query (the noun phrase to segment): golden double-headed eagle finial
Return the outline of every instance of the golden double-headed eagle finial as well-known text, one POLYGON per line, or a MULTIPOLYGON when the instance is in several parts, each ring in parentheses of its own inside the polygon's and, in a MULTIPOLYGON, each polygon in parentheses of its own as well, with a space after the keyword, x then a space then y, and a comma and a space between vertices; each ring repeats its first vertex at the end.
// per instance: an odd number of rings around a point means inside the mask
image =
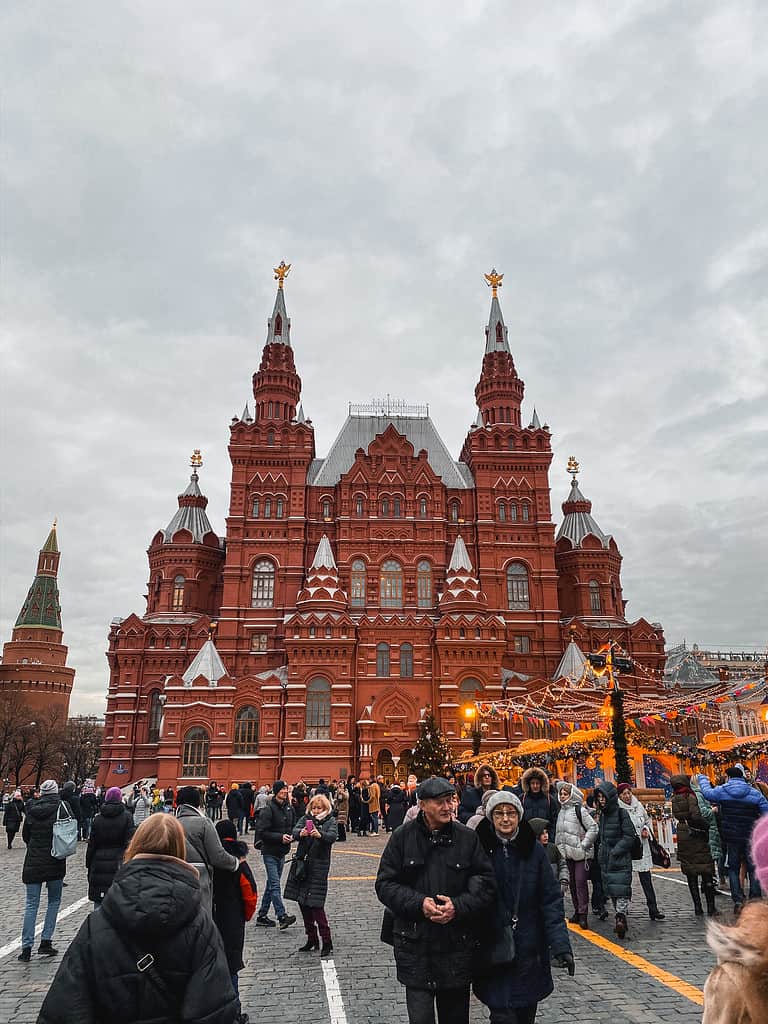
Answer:
POLYGON ((285 261, 281 261, 278 267, 273 268, 275 277, 278 282, 278 288, 283 290, 284 280, 290 271, 291 268, 291 264, 286 264, 285 261))
POLYGON ((492 297, 497 298, 497 289, 502 286, 502 281, 505 274, 498 274, 494 268, 492 268, 491 272, 484 275, 487 285, 492 288, 492 297))
POLYGON ((200 449, 194 449, 190 459, 190 465, 193 469, 197 469, 201 467, 203 463, 203 461, 200 449))
POLYGON ((571 474, 574 479, 580 471, 579 463, 574 456, 570 456, 568 461, 567 468, 567 472, 571 474))

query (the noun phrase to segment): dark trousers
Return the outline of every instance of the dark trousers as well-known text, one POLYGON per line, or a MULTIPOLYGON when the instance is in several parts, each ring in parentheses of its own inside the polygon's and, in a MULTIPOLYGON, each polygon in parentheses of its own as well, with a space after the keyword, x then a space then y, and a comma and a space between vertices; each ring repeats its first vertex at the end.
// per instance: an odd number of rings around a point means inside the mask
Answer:
POLYGON ((575 913, 586 916, 588 912, 589 898, 587 879, 588 862, 567 859, 570 893, 575 913))
POLYGON ((469 1024, 469 1010, 470 988, 468 986, 461 988, 442 989, 435 992, 405 987, 409 1024, 435 1024, 435 1002, 437 1007, 438 1024, 469 1024))
POLYGON ((606 898, 603 887, 601 871, 595 860, 590 863, 590 878, 592 882, 592 896, 591 901, 592 909, 595 914, 600 914, 605 911, 606 898))
POLYGON ((728 870, 731 894, 734 904, 738 905, 744 902, 744 895, 740 878, 740 869, 742 862, 745 864, 749 881, 749 899, 758 898, 761 894, 761 890, 755 874, 755 869, 750 854, 748 839, 739 841, 728 841, 727 846, 727 856, 728 870))
POLYGON ((656 896, 652 881, 651 871, 644 871, 637 873, 648 906, 649 912, 655 912, 658 910, 656 896))
POLYGON ((299 904, 299 908, 301 912, 307 936, 311 939, 315 939, 319 930, 320 939, 325 943, 331 942, 331 934, 329 925, 324 908, 317 908, 299 904))
POLYGON ((534 1004, 526 1007, 506 1009, 490 1009, 490 1024, 534 1024, 538 1004, 534 1004))

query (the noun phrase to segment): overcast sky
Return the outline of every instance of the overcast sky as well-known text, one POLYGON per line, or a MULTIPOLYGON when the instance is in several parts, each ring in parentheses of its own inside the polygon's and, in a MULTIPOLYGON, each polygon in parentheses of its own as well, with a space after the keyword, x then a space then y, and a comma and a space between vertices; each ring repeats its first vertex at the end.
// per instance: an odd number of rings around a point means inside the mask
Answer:
POLYGON ((105 651, 109 619, 144 610, 148 541, 171 517, 188 479, 189 452, 200 446, 211 522, 223 533, 229 485, 228 424, 249 396, 275 294, 271 269, 281 258, 294 264, 286 294, 306 413, 314 421, 318 454, 326 454, 352 402, 384 393, 429 405, 434 421, 455 457, 476 411, 473 392, 481 366, 489 299, 482 275, 493 266, 506 275, 500 295, 516 366, 526 385, 524 423, 535 405, 553 437, 552 500, 557 519, 568 489, 567 456, 582 461, 581 486, 600 525, 620 544, 629 617, 662 621, 669 644, 766 645, 768 577, 768 5, 730 0, 362 3, 76 2, 61 7, 27 0, 2 7, 2 542, 0 639, 8 640, 52 519, 59 518, 63 623, 77 677, 72 710, 102 713, 107 674, 105 651))

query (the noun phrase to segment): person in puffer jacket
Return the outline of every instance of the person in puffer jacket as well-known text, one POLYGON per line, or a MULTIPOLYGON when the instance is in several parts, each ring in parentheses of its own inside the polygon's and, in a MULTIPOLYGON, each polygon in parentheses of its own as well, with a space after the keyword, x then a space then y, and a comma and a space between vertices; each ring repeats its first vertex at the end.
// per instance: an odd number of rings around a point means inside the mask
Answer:
POLYGON ((588 879, 589 860, 594 856, 594 848, 598 833, 598 825, 585 805, 584 796, 578 788, 566 782, 560 781, 555 784, 560 810, 557 819, 555 843, 567 866, 570 892, 574 910, 571 922, 577 923, 584 929, 588 928, 588 912, 589 902, 588 879))
POLYGON ((497 772, 489 764, 481 764, 476 770, 474 778, 474 785, 466 785, 463 791, 458 812, 458 819, 462 824, 466 824, 472 816, 476 814, 480 809, 483 794, 490 790, 497 790, 501 788, 497 772))

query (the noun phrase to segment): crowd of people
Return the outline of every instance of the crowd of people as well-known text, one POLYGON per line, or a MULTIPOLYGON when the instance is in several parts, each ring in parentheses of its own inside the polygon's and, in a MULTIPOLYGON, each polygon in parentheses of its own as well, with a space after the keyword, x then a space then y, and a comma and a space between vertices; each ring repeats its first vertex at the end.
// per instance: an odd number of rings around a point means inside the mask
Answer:
MULTIPOLYGON (((536 766, 525 770, 516 786, 503 785, 491 765, 480 765, 471 782, 441 777, 386 785, 383 777, 254 786, 250 783, 166 788, 140 784, 126 791, 48 780, 25 797, 18 789, 3 804, 9 850, 20 831, 26 849, 22 871, 26 894, 19 961, 30 962, 43 886, 48 900, 37 955, 57 956, 53 941, 68 857, 57 853, 53 834, 65 822, 86 846, 87 891, 94 908, 67 950, 41 1010, 41 1022, 99 1021, 108 1010, 102 979, 118 971, 121 999, 136 1002, 126 1020, 161 1019, 157 1002, 185 1020, 246 1024, 238 992, 247 923, 284 930, 297 923, 283 901, 296 902, 304 927, 303 954, 333 955, 333 939, 326 907, 332 847, 351 832, 360 837, 392 832, 380 860, 375 889, 384 909, 381 938, 393 947, 398 979, 404 986, 410 1024, 433 1024, 435 1009, 441 1024, 466 1024, 471 991, 489 1007, 491 1024, 529 1024, 553 987, 552 964, 576 971, 563 901, 570 896, 569 923, 588 930, 590 914, 606 921, 610 903, 617 937, 628 936, 630 903, 636 882, 652 922, 663 922, 650 870, 661 854, 647 810, 628 783, 600 782, 590 794, 536 766), (245 837, 250 832, 263 861, 266 881, 259 901, 245 837)), ((705 1024, 768 1021, 768 903, 760 898, 768 879, 768 798, 742 765, 733 765, 716 786, 704 775, 673 775, 671 809, 677 824, 677 860, 689 887, 694 915, 718 916, 718 886, 728 882, 736 923, 709 922, 709 941, 720 962, 705 986, 705 1024)))

